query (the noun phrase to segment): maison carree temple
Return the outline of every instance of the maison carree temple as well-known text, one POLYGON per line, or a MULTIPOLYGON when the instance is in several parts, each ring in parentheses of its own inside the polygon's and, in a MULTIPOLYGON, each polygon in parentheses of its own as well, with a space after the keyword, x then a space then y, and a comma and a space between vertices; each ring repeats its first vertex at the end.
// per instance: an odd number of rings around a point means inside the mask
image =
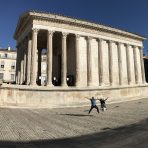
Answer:
POLYGON ((14 36, 17 42, 17 54, 16 77, 16 85, 13 89, 19 93, 19 99, 17 102, 24 104, 30 104, 27 102, 30 102, 37 105, 36 101, 40 104, 45 105, 47 104, 52 107, 55 107, 59 105, 68 106, 77 106, 87 102, 85 98, 93 96, 99 97, 100 95, 107 96, 111 98, 109 101, 120 101, 128 97, 137 96, 146 91, 147 87, 145 80, 145 76, 143 58, 143 42, 146 38, 142 36, 118 29, 86 21, 59 15, 35 11, 31 11, 23 14, 19 19, 14 36), (46 55, 46 77, 44 87, 41 83, 42 74, 41 69, 42 65, 41 63, 43 55, 46 55))

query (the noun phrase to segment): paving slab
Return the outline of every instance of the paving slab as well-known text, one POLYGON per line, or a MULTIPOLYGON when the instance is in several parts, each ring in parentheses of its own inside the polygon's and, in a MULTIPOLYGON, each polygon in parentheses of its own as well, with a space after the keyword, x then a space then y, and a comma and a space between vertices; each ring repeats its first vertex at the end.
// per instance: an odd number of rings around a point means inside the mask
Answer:
POLYGON ((148 98, 143 99, 113 104, 107 104, 108 108, 107 111, 98 113, 95 109, 88 115, 89 106, 87 107, 55 109, 45 109, 41 108, 36 109, 26 108, 0 108, 0 148, 50 148, 68 148, 99 148, 97 147, 106 148, 147 148, 148 146, 148 98))

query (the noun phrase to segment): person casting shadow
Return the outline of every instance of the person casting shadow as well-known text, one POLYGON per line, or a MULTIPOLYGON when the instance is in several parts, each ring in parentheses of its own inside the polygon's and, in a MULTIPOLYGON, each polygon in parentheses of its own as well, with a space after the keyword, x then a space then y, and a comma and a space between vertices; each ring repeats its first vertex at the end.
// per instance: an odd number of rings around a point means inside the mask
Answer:
MULTIPOLYGON (((95 108, 96 108, 98 113, 99 113, 99 109, 96 104, 96 100, 99 100, 97 99, 96 99, 93 97, 89 99, 91 102, 91 107, 88 113, 89 115, 90 113, 94 107, 95 108)), ((87 99, 88 99, 88 98, 87 97, 87 99)))

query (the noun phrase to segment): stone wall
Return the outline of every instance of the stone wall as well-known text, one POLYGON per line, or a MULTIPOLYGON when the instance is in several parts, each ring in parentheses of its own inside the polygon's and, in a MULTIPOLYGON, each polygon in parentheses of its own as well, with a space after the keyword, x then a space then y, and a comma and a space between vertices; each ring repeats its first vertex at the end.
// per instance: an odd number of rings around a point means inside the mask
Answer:
POLYGON ((108 103, 111 103, 125 101, 129 101, 133 99, 139 99, 136 97, 142 94, 146 93, 148 88, 148 85, 138 86, 133 87, 129 87, 115 88, 117 87, 112 88, 92 89, 85 89, 68 88, 62 89, 57 87, 56 89, 46 89, 46 87, 38 87, 34 88, 34 87, 21 86, 17 86, 5 85, 7 86, 2 86, 0 89, 0 106, 5 106, 10 107, 8 106, 28 107, 46 107, 51 108, 58 107, 58 108, 65 107, 88 106, 90 102, 84 97, 88 97, 88 98, 93 96, 98 97, 102 95, 104 97, 109 97, 108 103))

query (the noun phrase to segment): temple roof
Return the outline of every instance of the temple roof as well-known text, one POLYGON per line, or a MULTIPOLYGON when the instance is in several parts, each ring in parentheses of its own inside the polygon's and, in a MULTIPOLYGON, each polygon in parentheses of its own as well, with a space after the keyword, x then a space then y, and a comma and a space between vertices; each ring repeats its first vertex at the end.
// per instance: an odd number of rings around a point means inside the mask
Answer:
POLYGON ((105 25, 92 22, 80 19, 78 19, 62 15, 50 13, 37 11, 29 11, 21 15, 18 21, 18 22, 14 35, 15 40, 19 31, 22 27, 21 25, 30 20, 37 19, 49 21, 58 22, 72 25, 76 26, 80 26, 86 28, 94 29, 95 30, 102 31, 119 35, 134 38, 139 40, 143 40, 142 41, 146 39, 145 37, 137 34, 122 30, 114 28, 114 27, 107 26, 105 25))

